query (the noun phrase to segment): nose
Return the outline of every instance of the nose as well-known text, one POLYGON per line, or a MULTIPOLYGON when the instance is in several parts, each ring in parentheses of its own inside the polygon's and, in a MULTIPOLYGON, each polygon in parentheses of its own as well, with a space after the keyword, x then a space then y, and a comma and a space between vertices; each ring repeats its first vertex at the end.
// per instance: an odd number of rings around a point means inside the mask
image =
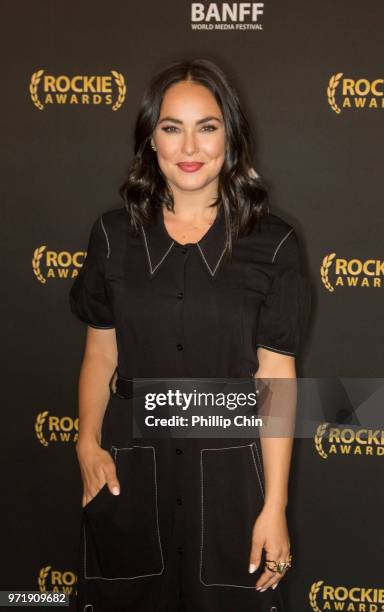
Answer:
POLYGON ((192 155, 196 153, 197 148, 197 144, 195 136, 193 132, 190 132, 186 131, 183 138, 182 146, 182 150, 183 154, 190 155, 192 155))

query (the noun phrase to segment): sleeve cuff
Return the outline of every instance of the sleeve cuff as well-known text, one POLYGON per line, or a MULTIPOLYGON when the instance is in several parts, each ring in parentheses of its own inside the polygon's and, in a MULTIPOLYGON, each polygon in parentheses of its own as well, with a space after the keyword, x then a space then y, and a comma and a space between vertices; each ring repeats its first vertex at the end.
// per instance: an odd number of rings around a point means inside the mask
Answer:
POLYGON ((115 327, 114 325, 112 326, 97 325, 89 323, 87 323, 87 325, 93 328, 98 329, 115 329, 115 327))
POLYGON ((274 352, 287 355, 295 356, 298 354, 297 353, 280 349, 262 344, 259 343, 255 345, 258 347, 264 348, 273 352, 274 352))

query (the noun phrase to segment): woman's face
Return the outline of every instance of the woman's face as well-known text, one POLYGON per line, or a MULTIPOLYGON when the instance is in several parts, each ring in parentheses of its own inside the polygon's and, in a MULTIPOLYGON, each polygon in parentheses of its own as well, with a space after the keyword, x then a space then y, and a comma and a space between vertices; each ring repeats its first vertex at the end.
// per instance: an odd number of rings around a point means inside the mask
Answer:
POLYGON ((161 107, 159 119, 153 134, 153 140, 157 150, 158 163, 170 186, 182 190, 193 191, 203 189, 211 182, 217 180, 224 161, 225 149, 225 130, 223 118, 220 108, 210 90, 203 86, 194 82, 182 81, 170 87, 165 93, 161 107), (183 162, 193 163, 197 162, 202 164, 197 170, 193 171, 193 167, 184 167, 177 165, 183 162))

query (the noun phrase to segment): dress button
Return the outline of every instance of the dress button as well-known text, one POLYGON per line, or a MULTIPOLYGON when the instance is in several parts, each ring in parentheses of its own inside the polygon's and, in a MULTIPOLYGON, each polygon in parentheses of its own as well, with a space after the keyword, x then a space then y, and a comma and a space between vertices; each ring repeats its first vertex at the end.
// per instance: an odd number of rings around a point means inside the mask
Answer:
POLYGON ((176 345, 177 350, 179 350, 179 351, 183 350, 183 345, 179 343, 176 345))
POLYGON ((176 451, 176 453, 180 455, 181 454, 183 454, 183 450, 179 448, 177 448, 176 451))
POLYGON ((178 300, 179 299, 182 299, 183 297, 183 292, 179 292, 177 295, 178 300))
POLYGON ((188 249, 184 247, 181 249, 181 252, 184 254, 186 254, 188 249))
POLYGON ((177 498, 176 501, 178 505, 182 505, 182 503, 183 503, 181 498, 177 498))

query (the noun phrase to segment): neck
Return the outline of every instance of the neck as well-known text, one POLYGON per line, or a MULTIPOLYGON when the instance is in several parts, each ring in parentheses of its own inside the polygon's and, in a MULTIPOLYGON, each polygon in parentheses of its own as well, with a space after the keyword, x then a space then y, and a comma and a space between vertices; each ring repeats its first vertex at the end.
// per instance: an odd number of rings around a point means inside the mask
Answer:
POLYGON ((171 186, 174 204, 174 214, 182 220, 188 221, 207 220, 214 218, 217 206, 211 206, 216 200, 218 196, 217 181, 213 181, 202 189, 194 191, 184 191, 173 185, 171 186))

